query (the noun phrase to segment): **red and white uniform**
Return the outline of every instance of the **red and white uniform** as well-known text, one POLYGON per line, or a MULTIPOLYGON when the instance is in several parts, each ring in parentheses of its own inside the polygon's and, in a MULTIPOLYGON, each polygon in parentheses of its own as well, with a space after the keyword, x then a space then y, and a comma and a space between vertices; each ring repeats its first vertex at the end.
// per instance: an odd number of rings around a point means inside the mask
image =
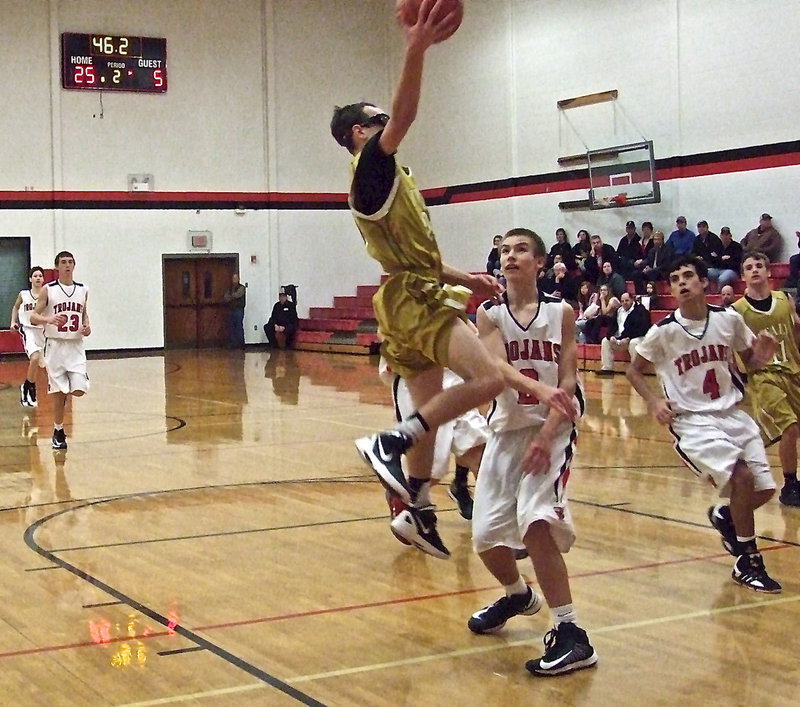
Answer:
POLYGON ((49 392, 60 392, 68 394, 77 390, 88 391, 89 385, 86 364, 83 329, 88 290, 82 283, 75 282, 71 285, 65 285, 57 281, 46 284, 48 304, 44 314, 48 316, 55 314, 66 315, 66 322, 60 326, 46 324, 44 328, 46 340, 45 351, 45 362, 48 372, 49 392))
MULTIPOLYGON (((19 292, 22 303, 17 312, 17 316, 20 327, 20 334, 22 338, 25 351, 29 359, 34 353, 42 351, 44 347, 45 341, 43 326, 31 324, 30 317, 31 313, 35 308, 37 302, 37 298, 33 296, 32 291, 26 289, 19 292)), ((39 367, 44 367, 44 360, 40 356, 39 363, 39 367)))
MULTIPOLYGON (((555 436, 551 450, 551 462, 548 471, 535 475, 523 473, 521 464, 525 454, 548 416, 549 408, 533 397, 508 388, 494 400, 487 419, 492 432, 484 453, 477 480, 473 513, 473 545, 478 554, 499 545, 520 549, 524 547, 522 539, 531 524, 539 520, 548 521, 552 535, 561 552, 567 552, 575 541, 575 531, 567 501, 566 487, 577 436, 576 424, 564 422, 555 436)), ((498 305, 487 302, 482 305, 487 315, 501 333, 506 350, 507 361, 522 374, 553 387, 558 387, 563 316, 569 308, 554 298, 545 297, 540 301, 537 313, 529 324, 517 322, 506 303, 498 305)), ((583 392, 578 380, 574 402, 581 415, 584 410, 583 392)))
POLYGON ((686 464, 699 476, 710 479, 723 497, 729 494, 729 478, 737 461, 742 459, 753 474, 756 490, 775 488, 757 425, 748 415, 737 407, 743 396, 744 385, 732 362, 732 353, 747 350, 756 339, 741 315, 733 309, 708 305, 706 318, 701 321, 689 320, 676 311, 652 327, 636 349, 638 354, 653 363, 660 382, 676 416, 670 426, 676 450, 686 464))

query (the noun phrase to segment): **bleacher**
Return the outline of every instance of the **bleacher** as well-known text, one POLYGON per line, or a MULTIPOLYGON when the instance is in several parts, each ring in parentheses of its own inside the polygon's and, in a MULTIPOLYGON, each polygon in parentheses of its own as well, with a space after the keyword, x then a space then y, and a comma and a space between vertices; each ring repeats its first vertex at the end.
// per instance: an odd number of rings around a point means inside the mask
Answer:
MULTIPOLYGON (((376 353, 378 349, 377 324, 374 318, 371 299, 380 285, 358 285, 355 295, 335 296, 332 307, 311 307, 309 317, 301 320, 297 340, 297 348, 303 350, 360 354, 376 353)), ((670 294, 668 283, 660 281, 656 283, 658 306, 651 311, 651 320, 655 324, 673 311, 678 305, 670 294)), ((583 370, 596 370, 600 365, 600 346, 592 344, 578 344, 579 367, 583 370)), ((771 265, 771 289, 780 289, 789 274, 789 263, 776 263, 771 265)), ((629 359, 627 352, 615 352, 615 370, 622 372, 629 359)), ((474 315, 482 299, 473 295, 467 307, 467 314, 474 315)), ((739 279, 734 285, 735 292, 740 295, 744 290, 744 283, 739 279)), ((707 297, 710 304, 720 304, 720 295, 712 294, 707 297)), ((634 294, 634 284, 628 280, 628 291, 634 294)))

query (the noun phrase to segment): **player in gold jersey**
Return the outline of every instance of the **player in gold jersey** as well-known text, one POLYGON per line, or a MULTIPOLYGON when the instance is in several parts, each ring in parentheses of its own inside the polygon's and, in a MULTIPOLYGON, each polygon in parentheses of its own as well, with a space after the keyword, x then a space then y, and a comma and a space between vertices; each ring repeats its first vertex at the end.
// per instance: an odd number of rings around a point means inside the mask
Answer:
POLYGON ((797 347, 800 336, 800 323, 792 297, 781 291, 770 290, 769 278, 770 273, 768 256, 757 252, 746 255, 742 265, 742 275, 746 285, 745 295, 732 305, 744 318, 749 328, 756 334, 765 329, 772 333, 779 342, 774 359, 759 371, 748 370, 749 388, 753 405, 753 412, 767 444, 779 442, 778 450, 785 482, 779 497, 781 503, 788 506, 800 507, 800 485, 797 479, 798 444, 800 413, 800 352, 797 347))
POLYGON ((450 35, 457 18, 454 12, 446 14, 442 0, 422 0, 415 24, 403 26, 406 49, 390 115, 373 104, 363 102, 335 108, 330 128, 333 138, 353 155, 349 204, 369 254, 390 274, 372 300, 382 339, 381 353, 393 370, 404 378, 417 411, 391 430, 357 440, 356 447, 384 486, 410 506, 391 523, 394 531, 434 557, 445 559, 450 556, 436 530, 436 518, 428 497, 436 427, 495 398, 506 384, 532 394, 574 419, 575 411, 570 397, 563 391, 527 378, 508 365, 504 368, 496 363, 465 322, 465 307, 472 291, 487 299, 496 298, 503 289, 489 274, 469 274, 442 262, 425 203, 410 171, 395 161, 395 153, 416 118, 420 95, 426 49, 450 35), (461 384, 442 390, 442 370, 447 366, 465 381, 461 384), (408 480, 402 471, 401 456, 407 453, 408 480))

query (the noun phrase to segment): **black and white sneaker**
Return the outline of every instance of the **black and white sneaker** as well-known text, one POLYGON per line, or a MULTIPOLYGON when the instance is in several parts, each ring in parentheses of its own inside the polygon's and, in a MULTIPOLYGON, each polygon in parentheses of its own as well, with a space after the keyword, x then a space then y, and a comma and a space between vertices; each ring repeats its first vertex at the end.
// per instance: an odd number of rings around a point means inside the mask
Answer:
POLYGON ((56 450, 66 450, 68 447, 65 432, 63 428, 60 430, 54 430, 52 440, 52 448, 56 450))
POLYGON ((457 503, 460 515, 466 520, 471 520, 473 513, 473 500, 467 483, 458 483, 454 481, 448 486, 448 494, 451 499, 457 503))
POLYGON ((780 593, 782 589, 781 585, 770 577, 767 573, 760 553, 752 553, 739 556, 732 570, 732 577, 734 581, 741 585, 759 592, 772 593, 780 593))
POLYGON ((525 667, 531 674, 546 676, 559 675, 594 666, 597 662, 598 657, 588 638, 586 632, 572 622, 565 622, 555 627, 546 634, 544 639, 545 649, 544 655, 540 658, 528 661, 525 667))
POLYGON ((523 594, 505 595, 495 602, 474 613, 468 621, 468 627, 473 633, 480 634, 490 633, 501 629, 510 618, 519 615, 535 615, 542 607, 542 600, 531 587, 527 587, 527 592, 523 594))
POLYGON ((25 407, 33 407, 34 405, 30 403, 29 394, 29 389, 27 379, 20 387, 20 404, 25 407))
POLYGON ((355 444, 361 456, 377 475, 379 480, 387 490, 398 496, 407 504, 411 503, 410 490, 403 471, 401 461, 402 455, 411 445, 411 439, 398 430, 392 430, 356 440, 355 444))
POLYGON ((800 481, 786 481, 779 495, 779 500, 781 504, 791 507, 800 507, 800 481))
POLYGON ((32 382, 28 387, 27 393, 27 397, 28 401, 30 407, 38 407, 36 384, 32 382))
POLYGON ((710 524, 720 533, 722 545, 727 552, 735 557, 739 557, 739 546, 734 525, 732 519, 729 506, 725 505, 709 507, 707 514, 710 524))
POLYGON ((398 514, 391 524, 392 531, 399 538, 403 538, 424 552, 439 559, 449 559, 450 552, 442 541, 436 529, 437 521, 433 505, 420 508, 410 506, 398 514))

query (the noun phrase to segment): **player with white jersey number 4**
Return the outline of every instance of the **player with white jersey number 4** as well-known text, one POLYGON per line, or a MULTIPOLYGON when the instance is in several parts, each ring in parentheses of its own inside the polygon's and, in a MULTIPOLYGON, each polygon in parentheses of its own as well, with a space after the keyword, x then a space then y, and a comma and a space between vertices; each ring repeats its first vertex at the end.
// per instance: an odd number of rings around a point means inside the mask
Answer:
POLYGON ((744 386, 732 364, 732 353, 737 352, 749 370, 758 370, 774 358, 777 345, 775 337, 765 330, 755 336, 737 311, 707 304, 705 294, 708 284, 707 265, 695 256, 683 256, 671 264, 668 275, 671 292, 678 302, 678 309, 653 327, 639 344, 626 376, 647 403, 651 414, 660 423, 668 426, 675 440, 675 449, 686 464, 698 477, 708 479, 718 491, 721 498, 729 498, 729 504, 722 503, 709 508, 708 518, 721 535, 724 548, 736 558, 732 573, 734 581, 757 592, 779 593, 781 585, 769 576, 756 544, 754 510, 764 504, 775 494, 775 485, 758 428, 752 418, 737 407, 743 396, 744 386), (643 376, 648 361, 653 363, 666 397, 655 392, 643 376))

